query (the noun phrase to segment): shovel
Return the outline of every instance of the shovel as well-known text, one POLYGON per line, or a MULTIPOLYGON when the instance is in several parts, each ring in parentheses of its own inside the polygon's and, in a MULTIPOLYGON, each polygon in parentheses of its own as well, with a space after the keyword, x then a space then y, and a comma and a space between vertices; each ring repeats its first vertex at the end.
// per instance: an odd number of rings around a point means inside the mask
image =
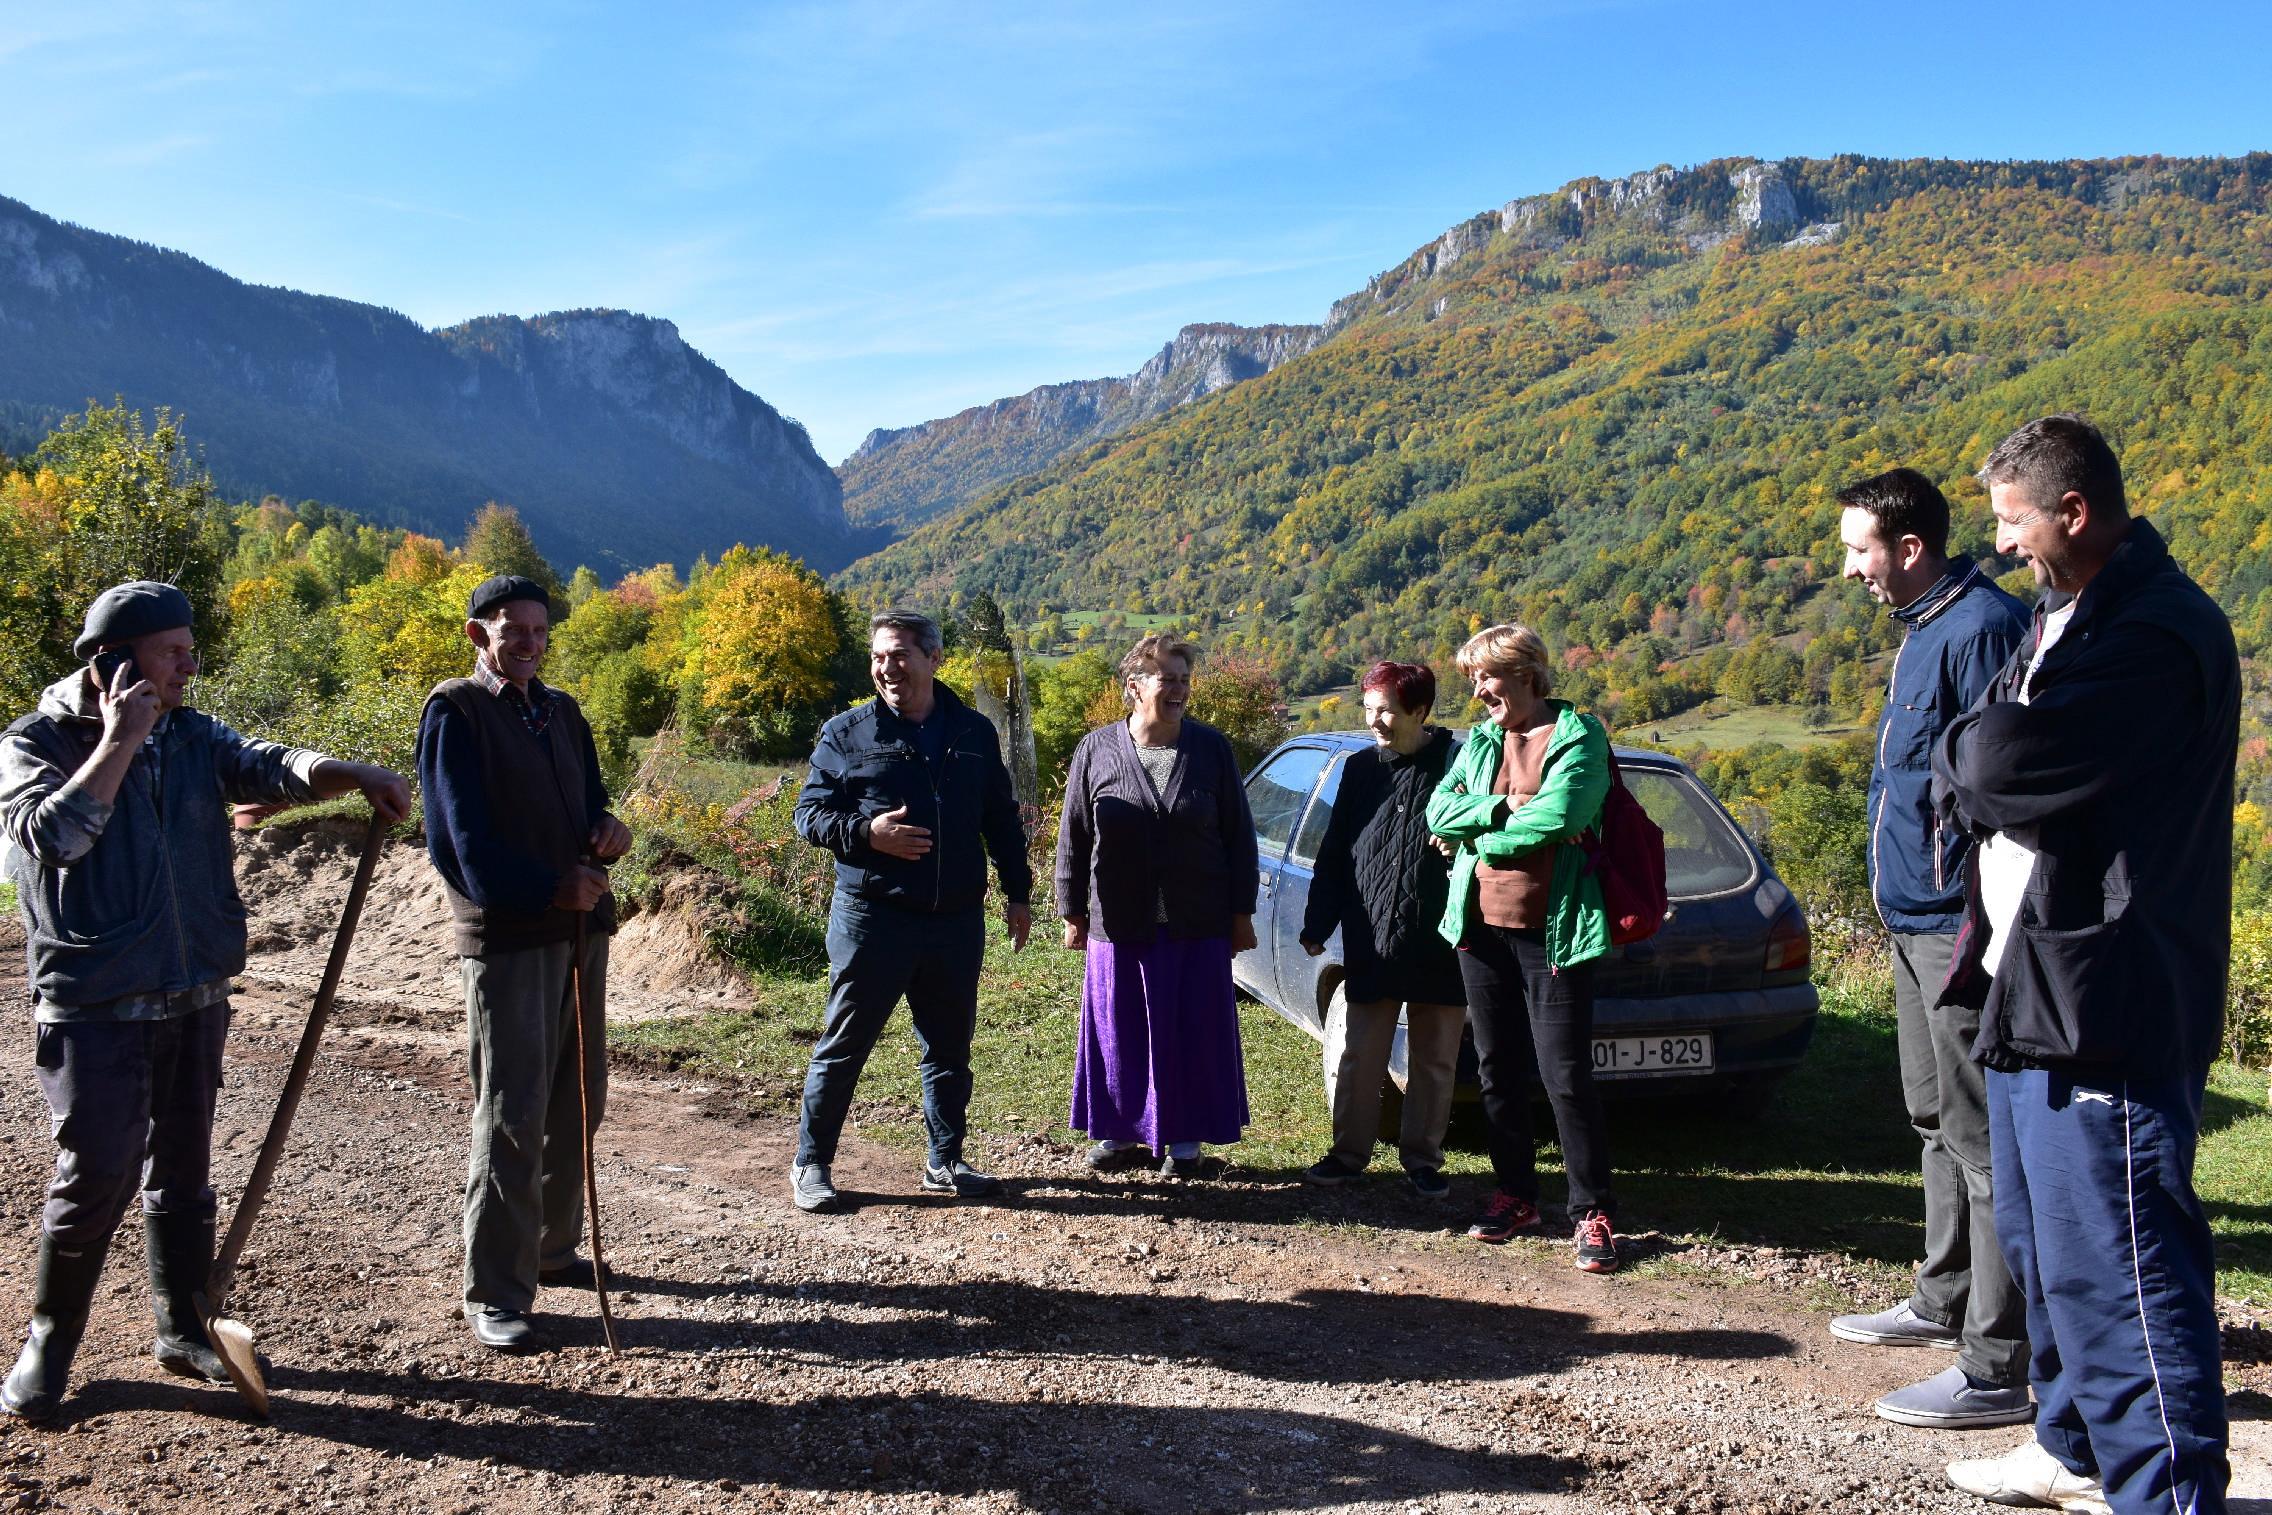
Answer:
POLYGON ((274 1114, 226 1236, 196 1303, 209 1339, 242 1399, 259 1418, 268 1416, 270 1397, 254 1349, 254 1333, 246 1324, 225 1314, 226 1297, 234 1281, 237 1263, 267 1195, 291 1125, 314 1062, 383 843, 385 823, 375 814, 370 821, 357 867, 320 985, 274 1114))

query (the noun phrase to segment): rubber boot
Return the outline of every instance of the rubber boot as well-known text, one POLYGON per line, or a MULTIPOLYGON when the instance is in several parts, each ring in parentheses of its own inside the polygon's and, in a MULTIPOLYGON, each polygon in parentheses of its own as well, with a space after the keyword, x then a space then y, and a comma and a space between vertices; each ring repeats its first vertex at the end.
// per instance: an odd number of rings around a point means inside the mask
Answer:
POLYGON ((154 1355, 158 1363, 172 1374, 215 1383, 230 1383, 228 1373, 207 1335, 195 1299, 206 1287, 213 1257, 215 1224, 212 1218, 190 1215, 145 1215, 146 1235, 157 1333, 154 1355))
POLYGON ((76 1250, 64 1250, 44 1231, 40 1239, 34 1307, 24 1346, 14 1368, 0 1384, 0 1407, 29 1421, 44 1422, 54 1419, 66 1387, 70 1366, 83 1334, 108 1247, 89 1243, 76 1250))

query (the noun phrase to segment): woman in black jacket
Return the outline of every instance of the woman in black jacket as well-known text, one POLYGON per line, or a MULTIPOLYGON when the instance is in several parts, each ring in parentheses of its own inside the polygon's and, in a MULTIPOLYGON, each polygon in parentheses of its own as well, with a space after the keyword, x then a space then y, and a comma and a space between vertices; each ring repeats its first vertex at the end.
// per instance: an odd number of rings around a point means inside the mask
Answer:
POLYGON ((1120 665, 1130 716, 1091 733, 1077 746, 1067 777, 1055 873, 1065 946, 1087 954, 1070 1124, 1097 1139, 1087 1159, 1099 1171, 1139 1165, 1158 1153, 1166 1176, 1202 1177, 1201 1142, 1236 1142, 1249 1116, 1231 963, 1234 952, 1256 945, 1252 919, 1259 885, 1256 837, 1237 761, 1223 734, 1186 716, 1194 648, 1162 633, 1141 639, 1120 665))
POLYGON ((1426 665, 1383 661, 1361 683, 1365 720, 1378 745, 1347 760, 1307 901, 1300 944, 1315 957, 1336 929, 1342 932, 1345 979, 1329 1022, 1325 1051, 1334 1139, 1331 1151, 1304 1175, 1310 1183, 1331 1186, 1357 1181, 1372 1159, 1387 1068, 1401 1011, 1407 1025, 1408 1074, 1399 1135, 1399 1155, 1415 1194, 1441 1200, 1450 1190, 1439 1170, 1465 1016, 1465 996, 1455 952, 1437 933, 1448 891, 1449 860, 1431 843, 1424 812, 1454 750, 1450 732, 1427 724, 1436 700, 1436 678, 1426 665))

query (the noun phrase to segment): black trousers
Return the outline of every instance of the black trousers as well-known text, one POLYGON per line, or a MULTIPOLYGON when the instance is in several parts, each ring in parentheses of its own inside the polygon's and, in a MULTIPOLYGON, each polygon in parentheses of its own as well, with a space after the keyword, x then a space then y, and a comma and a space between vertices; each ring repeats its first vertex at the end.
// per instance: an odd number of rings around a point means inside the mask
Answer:
POLYGON ((1594 1209, 1614 1214, 1604 1116, 1592 1076, 1593 963, 1552 970, 1542 930, 1513 930, 1473 921, 1459 955, 1476 1051, 1494 1175, 1499 1189, 1535 1205, 1539 1192, 1530 1106, 1533 1071, 1552 1108, 1568 1180, 1568 1209, 1574 1218, 1594 1209))
POLYGON ((139 1189, 143 1210, 151 1216, 184 1215, 209 1220, 216 1212, 216 1197, 209 1181, 212 1130, 231 1006, 226 1001, 164 1021, 43 1023, 37 1027, 36 1063, 58 1151, 43 1216, 43 1227, 58 1243, 74 1250, 105 1245, 139 1189))

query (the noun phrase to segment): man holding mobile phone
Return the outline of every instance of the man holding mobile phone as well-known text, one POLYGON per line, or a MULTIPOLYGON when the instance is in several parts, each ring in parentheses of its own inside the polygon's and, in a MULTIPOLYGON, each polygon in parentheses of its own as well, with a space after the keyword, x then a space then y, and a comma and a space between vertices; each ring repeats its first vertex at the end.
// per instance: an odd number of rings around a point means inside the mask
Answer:
POLYGON ((27 934, 37 1038, 36 1062, 58 1149, 43 1216, 33 1312, 20 1358, 0 1386, 0 1408, 31 1420, 55 1415, 113 1231, 138 1188, 144 1211, 160 1364, 180 1376, 227 1382, 194 1306, 212 1261, 216 1197, 209 1180, 211 1135, 233 977, 245 966, 244 912, 236 889, 228 803, 303 803, 359 789, 387 822, 408 814, 408 783, 390 770, 249 738, 187 705, 188 685, 199 669, 190 600, 174 586, 139 580, 105 590, 90 606, 74 652, 90 664, 57 681, 0 739, 0 821, 27 934))

